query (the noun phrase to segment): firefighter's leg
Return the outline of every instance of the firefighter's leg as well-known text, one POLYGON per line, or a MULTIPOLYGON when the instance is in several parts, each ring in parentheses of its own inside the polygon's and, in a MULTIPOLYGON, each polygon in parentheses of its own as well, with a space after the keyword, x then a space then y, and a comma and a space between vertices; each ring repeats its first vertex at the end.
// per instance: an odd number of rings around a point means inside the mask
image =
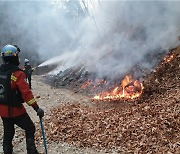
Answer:
POLYGON ((13 150, 12 142, 15 132, 13 119, 9 118, 2 118, 4 130, 3 143, 3 148, 4 154, 12 154, 13 150))
POLYGON ((31 85, 31 76, 30 75, 28 76, 29 88, 31 89, 32 88, 31 85))
POLYGON ((35 145, 34 135, 35 133, 35 127, 33 123, 28 114, 26 114, 16 119, 16 124, 20 127, 25 130, 26 138, 26 144, 27 154, 38 154, 38 152, 35 145))

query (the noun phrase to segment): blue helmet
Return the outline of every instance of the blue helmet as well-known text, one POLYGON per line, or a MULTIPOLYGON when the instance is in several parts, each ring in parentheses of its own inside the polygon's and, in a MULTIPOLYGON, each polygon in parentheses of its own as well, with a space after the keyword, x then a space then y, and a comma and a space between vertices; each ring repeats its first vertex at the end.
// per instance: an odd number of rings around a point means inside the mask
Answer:
POLYGON ((4 57, 12 57, 17 56, 20 51, 20 49, 15 45, 7 45, 3 47, 1 51, 1 56, 4 57))

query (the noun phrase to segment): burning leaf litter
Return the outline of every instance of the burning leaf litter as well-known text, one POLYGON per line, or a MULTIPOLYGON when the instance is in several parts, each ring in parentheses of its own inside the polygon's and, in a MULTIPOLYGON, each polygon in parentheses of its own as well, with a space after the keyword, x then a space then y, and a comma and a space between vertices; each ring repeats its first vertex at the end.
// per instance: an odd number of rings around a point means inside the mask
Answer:
POLYGON ((164 58, 164 62, 169 62, 173 60, 175 55, 174 54, 173 52, 171 55, 166 55, 164 58))
MULTIPOLYGON (((66 142, 81 147, 92 147, 100 149, 115 149, 120 152, 129 153, 168 153, 179 154, 180 148, 180 117, 179 119, 180 111, 180 80, 179 76, 180 72, 180 67, 179 63, 180 59, 180 48, 177 48, 172 59, 158 66, 156 70, 149 75, 144 83, 145 87, 141 98, 139 101, 134 100, 134 103, 128 103, 128 101, 117 102, 113 103, 112 101, 107 102, 101 101, 100 103, 94 102, 95 103, 90 102, 90 106, 77 103, 73 104, 67 104, 59 107, 52 110, 51 114, 45 120, 45 128, 47 136, 47 142, 66 142)), ((40 133, 36 135, 36 139, 40 141, 41 135, 40 133)), ((126 87, 126 84, 121 83, 122 86, 126 87)), ((125 78, 130 81, 131 78, 125 78)))
POLYGON ((112 92, 103 92, 102 94, 98 95, 97 95, 93 98, 96 100, 112 100, 129 99, 134 99, 140 97, 142 93, 144 88, 143 83, 141 83, 137 80, 133 80, 132 77, 127 75, 122 81, 121 84, 121 86, 117 87, 112 90, 112 92))

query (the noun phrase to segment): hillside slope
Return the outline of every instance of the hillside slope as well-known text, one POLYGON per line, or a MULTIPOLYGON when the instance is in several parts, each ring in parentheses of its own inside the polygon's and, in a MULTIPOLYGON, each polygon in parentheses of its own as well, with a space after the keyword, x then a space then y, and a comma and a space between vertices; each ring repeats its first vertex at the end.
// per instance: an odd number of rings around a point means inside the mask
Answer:
MULTIPOLYGON (((157 69, 148 76, 144 83, 145 87, 141 100, 132 102, 92 102, 91 98, 85 96, 69 90, 60 88, 60 89, 55 88, 48 85, 43 82, 43 76, 33 76, 32 84, 33 88, 33 92, 39 104, 45 111, 44 123, 47 140, 48 150, 50 154, 86 154, 121 153, 168 153, 179 154, 180 148, 180 117, 179 119, 180 110, 180 47, 179 47, 173 51, 174 57, 170 62, 164 63, 158 66, 157 69)), ((24 132, 21 129, 17 128, 13 143, 14 147, 14 152, 17 154, 22 154, 26 153, 25 146, 24 132)), ((35 123, 37 131, 36 136, 36 141, 39 151, 43 152, 43 145, 41 137, 41 132, 38 118, 34 110, 26 105, 25 105, 31 117, 35 123)), ((3 133, 2 124, 0 126, 0 144, 2 145, 2 137, 3 133)), ((0 148, 0 153, 2 154, 2 146, 0 148)))
MULTIPOLYGON (((58 108, 53 109, 51 113, 46 120, 47 139, 50 143, 62 141, 80 147, 89 147, 99 149, 105 149, 110 151, 113 149, 119 153, 169 153, 178 154, 180 150, 180 117, 179 119, 180 110, 180 47, 179 47, 170 52, 175 56, 171 60, 163 61, 147 78, 144 83, 145 89, 140 101, 128 102, 93 102, 89 99, 85 104, 78 100, 74 103, 67 104, 65 103, 58 108)), ((37 139, 39 139, 40 134, 37 134, 37 139)))

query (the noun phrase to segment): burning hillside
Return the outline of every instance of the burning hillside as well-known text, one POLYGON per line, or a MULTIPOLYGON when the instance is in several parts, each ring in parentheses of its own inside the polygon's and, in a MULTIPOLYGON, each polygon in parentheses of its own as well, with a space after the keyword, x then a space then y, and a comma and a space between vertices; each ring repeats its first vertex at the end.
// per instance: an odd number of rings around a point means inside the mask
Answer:
MULTIPOLYGON (((64 71, 60 71, 57 75, 47 76, 46 77, 46 81, 52 85, 58 88, 62 88, 73 89, 75 93, 76 92, 82 93, 89 96, 95 101, 110 101, 127 100, 132 101, 136 100, 140 97, 142 96, 144 89, 144 82, 146 82, 147 78, 152 74, 152 70, 150 70, 144 67, 138 62, 132 69, 128 70, 127 69, 126 75, 120 75, 116 76, 115 74, 113 78, 106 76, 102 78, 97 78, 97 74, 94 72, 90 72, 86 70, 86 66, 84 65, 77 65, 79 66, 69 68, 64 71)), ((167 52, 165 51, 161 51, 156 53, 152 53, 152 55, 148 54, 144 61, 141 62, 144 63, 149 63, 149 61, 153 61, 154 65, 154 72, 158 69, 157 65, 161 65, 160 66, 168 64, 173 60, 175 56, 173 48, 168 54, 164 54, 167 52)))
MULTIPOLYGON (((125 90, 124 97, 128 91, 132 94, 140 93, 141 95, 140 100, 134 100, 134 103, 129 103, 129 101, 111 101, 107 97, 108 101, 92 102, 83 105, 79 102, 72 104, 67 104, 52 110, 51 115, 47 118, 45 122, 47 138, 47 142, 56 142, 63 141, 81 147, 92 147, 109 150, 114 148, 119 153, 170 153, 179 154, 180 148, 180 133, 179 129, 180 123, 179 119, 180 109, 180 80, 179 76, 180 72, 180 67, 179 63, 180 59, 180 47, 173 50, 169 54, 145 79, 142 87, 140 83, 127 76, 121 81, 121 90, 118 91, 119 87, 106 95, 104 95, 104 98, 110 95, 114 96, 123 94, 123 88, 125 90), (144 89, 142 93, 143 86, 144 89)), ((86 88, 93 83, 89 82, 85 84, 82 83, 82 88, 86 88)), ((40 139, 40 134, 37 134, 37 139, 40 139)), ((103 99, 102 94, 98 96, 103 99)), ((107 83, 102 80, 102 84, 107 83)))
MULTIPOLYGON (((179 39, 180 25, 180 2, 176 1, 131 1, 111 0, 113 1, 100 0, 96 3, 91 0, 67 0, 63 1, 57 0, 53 0, 53 2, 45 1, 32 1, 24 2, 20 1, 17 3, 8 1, 0 2, 0 37, 1 35, 0 47, 8 42, 18 44, 23 52, 24 56, 29 57, 31 62, 35 60, 37 65, 41 61, 45 61, 36 67, 36 74, 42 74, 46 72, 45 81, 53 87, 52 91, 58 98, 56 102, 64 104, 58 108, 53 109, 50 115, 44 118, 46 132, 48 142, 57 142, 62 141, 82 147, 90 147, 110 149, 117 149, 119 154, 120 152, 129 153, 175 153, 179 154, 180 135, 179 128, 180 123, 179 118, 180 108, 179 104, 180 86, 180 67, 179 63, 180 59, 180 43, 179 39), (71 96, 75 93, 87 98, 88 102, 84 102, 80 100, 71 104, 59 98, 60 93, 54 93, 54 87, 63 89, 67 89, 71 91, 71 96), (31 50, 37 53, 32 55, 31 50)), ((48 93, 44 100, 50 104, 51 95, 48 93)), ((36 139, 39 140, 41 135, 36 133, 36 139)))
MULTIPOLYGON (((46 119, 46 123, 47 138, 48 142, 58 142, 63 141, 81 147, 90 147, 110 149, 115 149, 120 153, 178 153, 180 150, 179 144, 180 134, 179 128, 180 122, 178 116, 180 111, 179 104, 179 75, 180 71, 179 62, 180 47, 171 49, 179 45, 179 28, 177 28, 177 24, 172 16, 177 14, 170 6, 175 6, 169 3, 151 2, 143 3, 138 1, 134 2, 121 3, 121 1, 115 1, 111 3, 107 1, 103 4, 97 15, 94 15, 93 20, 85 20, 90 25, 95 25, 92 29, 88 30, 89 26, 83 31, 85 34, 78 38, 78 46, 54 59, 50 59, 50 61, 57 60, 61 63, 60 70, 57 74, 46 77, 48 83, 57 88, 66 88, 89 97, 89 103, 85 104, 81 102, 77 102, 73 104, 66 104, 52 110, 51 115, 46 119)), ((40 134, 37 134, 37 139, 39 139, 40 134)))

